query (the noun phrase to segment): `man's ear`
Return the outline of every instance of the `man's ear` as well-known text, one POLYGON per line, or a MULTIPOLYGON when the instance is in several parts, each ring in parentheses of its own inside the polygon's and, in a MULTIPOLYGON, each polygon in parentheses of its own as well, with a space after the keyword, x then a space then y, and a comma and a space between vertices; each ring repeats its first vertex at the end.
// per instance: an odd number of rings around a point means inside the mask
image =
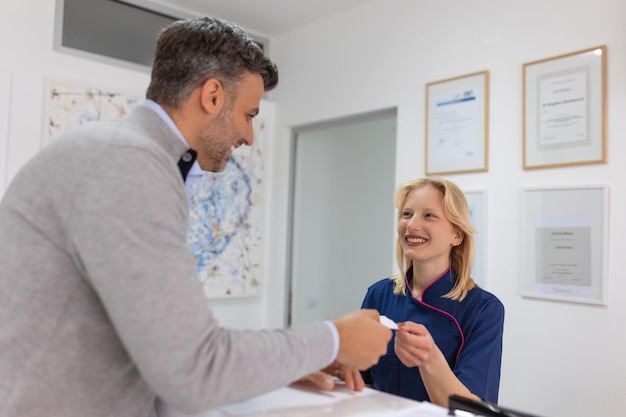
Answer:
POLYGON ((224 104, 225 98, 225 92, 222 84, 217 78, 210 78, 205 81, 201 88, 200 101, 201 106, 206 113, 213 115, 219 114, 224 104))

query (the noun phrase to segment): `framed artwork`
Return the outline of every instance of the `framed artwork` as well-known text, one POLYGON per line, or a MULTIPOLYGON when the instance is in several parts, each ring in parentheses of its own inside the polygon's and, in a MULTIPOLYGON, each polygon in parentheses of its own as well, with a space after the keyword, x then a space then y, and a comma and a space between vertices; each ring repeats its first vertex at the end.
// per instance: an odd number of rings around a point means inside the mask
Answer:
MULTIPOLYGON (((209 299, 259 296, 262 280, 262 258, 264 253, 266 216, 264 195, 266 188, 264 180, 265 170, 263 144, 269 142, 273 134, 274 107, 272 102, 262 101, 260 114, 254 119, 255 145, 242 147, 232 154, 224 171, 219 173, 203 172, 198 193, 191 202, 187 235, 187 242, 195 258, 198 276, 204 295, 209 299)), ((51 143, 64 133, 76 127, 99 120, 109 120, 122 117, 141 104, 140 95, 129 95, 109 90, 83 86, 49 79, 46 92, 48 96, 48 112, 46 120, 43 145, 51 143)))
POLYGON ((457 77, 428 83, 426 87, 426 98, 425 167, 426 175, 438 175, 459 173, 484 172, 488 171, 488 144, 489 72, 484 71, 457 77))
POLYGON ((130 95, 104 89, 83 86, 77 84, 48 79, 46 84, 47 104, 47 116, 43 138, 43 145, 50 143, 66 132, 91 121, 118 119, 130 112, 141 103, 142 99, 140 94, 130 95))
POLYGON ((550 188, 529 188, 524 191, 522 296, 593 304, 606 305, 607 290, 606 285, 606 275, 607 187, 602 185, 550 188))
POLYGON ((478 285, 484 288, 487 282, 486 278, 486 235, 487 231, 486 222, 487 217, 486 212, 487 192, 483 190, 477 191, 463 191, 469 205, 471 221, 477 233, 474 235, 475 251, 474 261, 471 276, 478 285))
POLYGON ((524 64, 523 69, 523 168, 527 170, 532 169, 602 163, 606 163, 606 68, 607 54, 606 45, 596 47, 524 64))
POLYGON ((269 221, 266 217, 270 214, 266 209, 265 150, 273 135, 274 105, 270 102, 262 101, 259 114, 253 119, 253 125, 255 140, 253 146, 243 146, 233 152, 224 171, 219 173, 203 172, 199 191, 190 204, 189 224, 187 238, 188 244, 196 260, 197 274, 205 296, 210 299, 260 296, 263 277, 263 259, 267 244, 265 236, 269 233, 265 228, 269 221))

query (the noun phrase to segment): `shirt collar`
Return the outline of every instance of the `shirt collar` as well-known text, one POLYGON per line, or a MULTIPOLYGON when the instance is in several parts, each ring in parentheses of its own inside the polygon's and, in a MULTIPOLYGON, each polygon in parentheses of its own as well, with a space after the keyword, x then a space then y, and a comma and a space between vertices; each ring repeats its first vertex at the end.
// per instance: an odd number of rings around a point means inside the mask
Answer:
POLYGON ((159 104, 152 100, 148 99, 142 105, 154 111, 170 128, 178 137, 181 141, 189 146, 180 131, 171 118, 167 113, 159 104))
MULTIPOLYGON (((151 99, 147 99, 143 104, 143 106, 148 108, 155 112, 167 125, 177 136, 179 139, 189 147, 189 146, 182 134, 171 118, 163 108, 157 103, 151 99)), ((202 173, 202 171, 197 161, 195 161, 187 175, 198 175, 202 173)))

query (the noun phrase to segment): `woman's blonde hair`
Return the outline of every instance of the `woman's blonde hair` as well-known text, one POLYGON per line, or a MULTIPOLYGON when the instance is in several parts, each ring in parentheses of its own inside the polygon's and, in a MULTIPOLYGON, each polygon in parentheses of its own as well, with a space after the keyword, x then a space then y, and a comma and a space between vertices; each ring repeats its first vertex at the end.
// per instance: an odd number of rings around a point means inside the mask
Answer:
MULTIPOLYGON (((464 194, 453 182, 440 178, 421 178, 404 183, 396 191, 394 198, 395 205, 399 222, 404 206, 409 194, 414 190, 429 186, 439 190, 442 195, 442 205, 444 214, 454 227, 463 234, 463 241, 457 246, 452 246, 450 254, 450 262, 451 266, 457 274, 457 280, 452 290, 443 297, 461 301, 476 284, 470 276, 473 264, 475 247, 473 235, 476 231, 471 223, 470 210, 464 194)), ((399 269, 404 272, 392 278, 395 284, 394 293, 406 295, 406 288, 404 275, 413 264, 412 260, 405 257, 401 242, 402 236, 398 236, 396 244, 396 256, 399 269)))

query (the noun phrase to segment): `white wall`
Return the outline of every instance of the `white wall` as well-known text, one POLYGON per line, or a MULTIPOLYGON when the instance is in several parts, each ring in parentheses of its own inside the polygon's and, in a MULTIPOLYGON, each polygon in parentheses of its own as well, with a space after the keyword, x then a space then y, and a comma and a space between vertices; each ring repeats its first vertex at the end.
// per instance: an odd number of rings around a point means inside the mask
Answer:
MULTIPOLYGON (((55 0, 8 1, 2 0, 0 4, 0 71, 11 73, 12 79, 11 110, 9 125, 8 162, 0 161, 0 169, 6 169, 9 181, 20 168, 41 146, 45 120, 46 92, 46 80, 66 81, 81 86, 97 88, 144 97, 149 81, 149 71, 128 69, 124 67, 53 51, 55 0)), ((226 326, 241 328, 260 328, 265 326, 266 298, 262 296, 227 300, 213 300, 209 303, 220 323, 226 326)), ((4 188, 0 183, 0 196, 4 188)))
MULTIPOLYGON (((529 0, 525 1, 467 0, 374 0, 364 6, 274 39, 271 49, 281 69, 281 81, 272 98, 277 102, 277 144, 268 161, 272 205, 265 295, 256 298, 212 302, 213 309, 223 324, 238 327, 282 327, 285 315, 287 190, 289 127, 398 106, 397 183, 423 175, 424 89, 427 82, 487 69, 491 76, 490 163, 489 173, 451 176, 461 187, 488 189, 488 288, 499 296, 507 308, 501 403, 549 416, 623 416, 617 399, 626 391, 626 366, 621 349, 626 342, 624 326, 626 282, 620 275, 626 268, 626 258, 620 255, 620 231, 626 230, 626 220, 621 214, 626 204, 626 190, 622 182, 626 160, 625 76, 626 4, 621 0, 529 0), (525 299, 519 293, 521 258, 521 188, 532 185, 601 184, 610 186, 610 211, 608 277, 609 293, 608 308, 525 299), (602 44, 608 45, 608 136, 609 164, 527 172, 521 169, 521 68, 524 63, 602 44), (482 46, 496 39, 494 46, 482 46)), ((33 0, 28 2, 0 1, 0 69, 14 75, 9 136, 9 178, 39 149, 44 120, 44 79, 55 78, 102 87, 118 87, 120 91, 145 91, 148 74, 51 51, 55 0, 33 0)))
MULTIPOLYGON (((277 117, 276 171, 271 183, 277 188, 272 211, 278 219, 286 217, 288 152, 290 127, 397 106, 398 120, 396 183, 424 175, 424 95, 426 83, 483 70, 490 70, 490 172, 448 176, 465 189, 481 188, 488 189, 487 288, 501 298, 506 308, 505 338, 500 404, 547 416, 616 416, 625 414, 619 402, 626 391, 626 363, 623 359, 623 346, 626 341, 626 302, 625 257, 621 255, 621 231, 626 230, 626 188, 623 183, 626 163, 626 113, 626 3, 622 0, 532 0, 528 1, 468 0, 375 0, 355 9, 272 39, 272 51, 281 71, 281 80, 275 94, 277 117), (522 189, 528 186, 600 184, 609 185, 608 307, 521 298, 520 292, 522 260, 522 189), (601 45, 608 47, 608 85, 607 104, 608 164, 529 171, 522 170, 522 63, 601 45)), ((272 283, 277 294, 285 281, 284 264, 286 225, 276 224, 270 268, 278 279, 272 283)), ((284 306, 269 299, 269 323, 279 323, 284 313, 284 306)))

